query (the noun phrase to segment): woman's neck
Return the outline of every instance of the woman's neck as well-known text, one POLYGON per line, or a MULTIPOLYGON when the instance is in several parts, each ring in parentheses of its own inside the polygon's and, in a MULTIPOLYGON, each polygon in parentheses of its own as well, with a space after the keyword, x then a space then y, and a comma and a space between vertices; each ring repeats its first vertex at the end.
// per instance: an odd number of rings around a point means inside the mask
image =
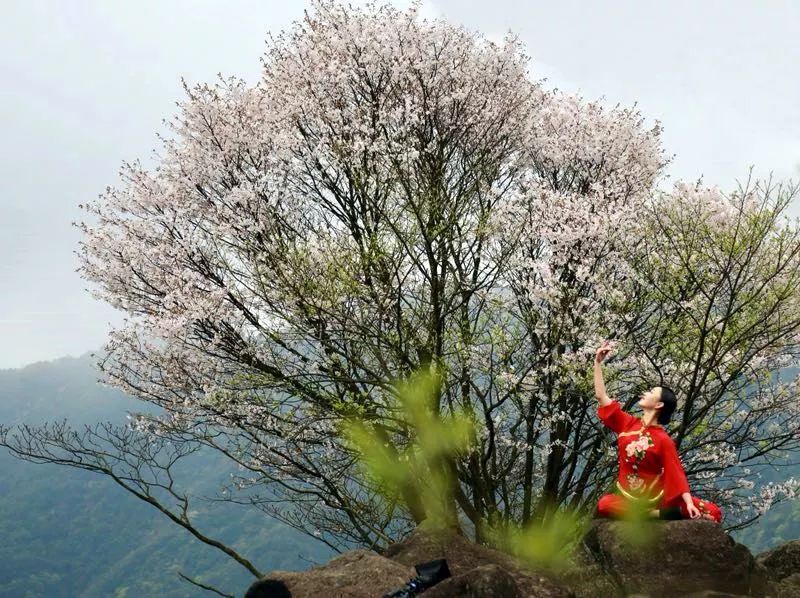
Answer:
POLYGON ((651 410, 645 410, 643 415, 641 417, 642 425, 646 426, 658 425, 653 423, 656 418, 656 412, 651 410))

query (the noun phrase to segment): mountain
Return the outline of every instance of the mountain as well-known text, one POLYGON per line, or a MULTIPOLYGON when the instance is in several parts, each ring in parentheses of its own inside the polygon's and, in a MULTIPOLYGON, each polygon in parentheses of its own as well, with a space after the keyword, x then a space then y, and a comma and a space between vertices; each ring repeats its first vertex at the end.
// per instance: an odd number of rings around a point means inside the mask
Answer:
MULTIPOLYGON (((215 549, 205 545, 149 505, 131 495, 105 475, 53 464, 35 464, 14 458, 6 448, 0 450, 0 596, 193 596, 206 593, 181 579, 176 571, 239 596, 254 579, 247 570, 215 549)), ((73 428, 106 420, 120 425, 126 421, 126 411, 151 411, 153 407, 97 382, 101 375, 89 353, 76 358, 68 357, 49 362, 39 362, 20 369, 0 370, 0 420, 5 424, 35 424, 67 418, 73 428)), ((323 544, 259 512, 236 505, 213 506, 197 501, 192 507, 201 531, 230 545, 264 571, 276 569, 298 571, 328 560, 335 553, 323 544)), ((229 476, 230 463, 215 452, 200 452, 187 459, 180 471, 196 490, 211 496, 229 476)))

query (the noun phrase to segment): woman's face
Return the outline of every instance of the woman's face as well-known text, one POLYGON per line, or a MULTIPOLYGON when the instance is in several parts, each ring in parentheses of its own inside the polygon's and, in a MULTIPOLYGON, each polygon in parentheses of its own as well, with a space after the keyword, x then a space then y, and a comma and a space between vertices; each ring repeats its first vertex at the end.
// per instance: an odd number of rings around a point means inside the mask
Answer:
POLYGON ((640 396, 640 399, 637 404, 643 409, 656 409, 662 407, 663 403, 660 401, 661 393, 661 386, 656 386, 643 392, 640 396))

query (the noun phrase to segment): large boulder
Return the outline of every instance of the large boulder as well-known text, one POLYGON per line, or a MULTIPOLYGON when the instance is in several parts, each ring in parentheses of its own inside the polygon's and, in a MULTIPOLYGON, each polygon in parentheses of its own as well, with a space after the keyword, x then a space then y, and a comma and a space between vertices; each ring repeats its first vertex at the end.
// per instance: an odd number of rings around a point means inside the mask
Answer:
POLYGON ((772 593, 767 570, 757 562, 746 546, 736 542, 715 522, 704 520, 653 521, 646 523, 654 534, 652 542, 644 548, 633 548, 624 538, 624 522, 602 519, 592 521, 590 529, 584 538, 584 546, 604 571, 614 579, 625 595, 640 593, 652 598, 695 594, 764 596, 772 593))
POLYGON ((575 594, 547 574, 534 572, 507 554, 473 542, 453 531, 435 531, 428 528, 423 521, 409 536, 385 549, 384 556, 408 566, 441 558, 445 558, 453 578, 451 582, 443 582, 426 591, 425 596, 441 585, 435 596, 492 596, 497 594, 478 594, 473 590, 465 591, 465 587, 485 587, 488 582, 480 578, 503 579, 502 585, 510 587, 505 581, 509 577, 513 580, 520 595, 530 598, 569 598, 575 594), (484 565, 494 565, 490 568, 481 569, 484 565))
POLYGON ((783 578, 775 584, 776 590, 775 594, 776 598, 796 598, 800 597, 800 573, 795 573, 783 578))
MULTIPOLYGON (((577 594, 561 584, 555 579, 529 569, 509 555, 475 543, 455 532, 432 529, 423 523, 404 539, 388 548, 383 555, 364 550, 355 550, 344 553, 324 565, 302 572, 273 571, 259 581, 272 580, 282 582, 294 598, 329 596, 340 598, 375 597, 400 587, 417 575, 414 565, 442 558, 446 559, 451 577, 425 591, 424 595, 433 598, 463 597, 532 598, 574 598, 577 594)), ((263 596, 254 591, 252 595, 262 598, 273 595, 269 592, 263 596)), ((257 581, 250 587, 256 590, 257 581)))
POLYGON ((425 598, 448 598, 452 597, 471 598, 522 598, 526 596, 520 590, 513 576, 503 568, 493 564, 487 564, 447 579, 441 582, 424 592, 425 598))
POLYGON ((686 595, 686 598, 745 598, 749 595, 737 594, 733 594, 725 592, 719 592, 711 590, 706 590, 708 591, 698 592, 686 595))
POLYGON ((800 540, 793 540, 759 554, 756 558, 757 563, 765 567, 774 583, 776 590, 775 595, 779 598, 800 597, 800 540))
MULTIPOLYGON (((408 580, 417 574, 414 569, 366 550, 353 550, 342 554, 324 565, 300 572, 275 571, 266 575, 263 580, 276 580, 284 583, 293 598, 328 596, 340 598, 375 598, 383 593, 403 586, 408 580)), ((266 598, 272 594, 268 593, 263 595, 257 594, 258 598, 266 598)))
POLYGON ((793 540, 767 551, 760 553, 756 558, 757 562, 765 566, 773 578, 777 580, 782 580, 794 574, 800 574, 800 540, 793 540))

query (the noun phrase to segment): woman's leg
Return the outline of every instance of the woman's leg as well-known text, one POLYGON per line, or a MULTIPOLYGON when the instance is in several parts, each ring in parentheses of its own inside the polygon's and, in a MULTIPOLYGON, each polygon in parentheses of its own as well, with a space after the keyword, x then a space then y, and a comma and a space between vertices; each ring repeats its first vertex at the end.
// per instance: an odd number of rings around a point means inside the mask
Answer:
POLYGON ((621 518, 626 511, 627 504, 625 498, 618 494, 605 494, 599 499, 595 514, 596 517, 607 518, 621 518))
POLYGON ((679 506, 673 506, 669 507, 663 507, 659 509, 659 518, 665 520, 678 520, 683 518, 682 515, 681 510, 679 506))
MULTIPOLYGON (((631 505, 628 499, 618 494, 607 494, 600 497, 595 513, 595 517, 600 517, 620 519, 624 517, 631 505)), ((647 515, 651 518, 665 518, 657 508, 647 508, 647 515)), ((676 515, 671 518, 680 519, 680 513, 676 506, 675 511, 676 515)))
MULTIPOLYGON (((700 518, 711 520, 720 523, 723 517, 721 509, 717 505, 712 502, 692 496, 692 500, 694 504, 700 512, 700 518)), ((682 518, 690 518, 686 504, 681 501, 680 508, 682 518)))

